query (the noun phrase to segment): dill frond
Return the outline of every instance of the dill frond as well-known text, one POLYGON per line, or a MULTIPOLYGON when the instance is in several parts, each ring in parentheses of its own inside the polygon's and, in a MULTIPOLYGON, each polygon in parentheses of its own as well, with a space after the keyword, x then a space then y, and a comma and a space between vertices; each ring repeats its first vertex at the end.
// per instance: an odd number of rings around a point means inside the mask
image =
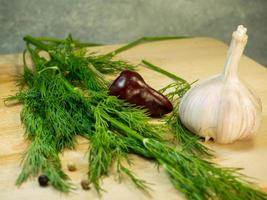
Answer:
POLYGON ((187 198, 193 200, 198 199, 202 200, 209 199, 215 200, 219 199, 224 200, 234 199, 239 200, 247 199, 260 200, 267 199, 267 194, 251 187, 244 178, 244 175, 240 174, 236 168, 223 168, 218 166, 213 163, 200 158, 191 154, 179 152, 153 139, 144 139, 143 141, 145 146, 149 151, 158 161, 169 174, 172 182, 175 188, 183 192, 187 198))
POLYGON ((173 134, 176 138, 183 151, 188 152, 194 155, 202 156, 211 157, 213 156, 213 152, 202 144, 200 141, 200 137, 192 133, 185 127, 183 125, 180 120, 178 113, 179 105, 180 100, 185 93, 189 90, 191 86, 188 82, 181 78, 147 61, 143 60, 142 63, 148 68, 164 75, 170 78, 175 81, 159 90, 159 91, 167 96, 169 100, 175 103, 173 112, 165 118, 166 122, 170 129, 173 134))
POLYGON ((145 191, 148 189, 147 185, 145 181, 138 178, 136 176, 132 171, 123 164, 123 159, 129 163, 128 153, 129 153, 127 144, 124 140, 124 138, 119 137, 116 132, 112 131, 113 127, 102 117, 106 114, 102 107, 106 107, 101 103, 96 106, 93 110, 95 117, 95 124, 94 128, 93 135, 90 139, 91 143, 89 150, 89 168, 88 177, 90 182, 94 185, 95 189, 99 192, 104 191, 101 187, 99 183, 102 176, 108 175, 111 167, 113 163, 115 163, 118 176, 120 181, 123 174, 128 176, 137 187, 145 191))

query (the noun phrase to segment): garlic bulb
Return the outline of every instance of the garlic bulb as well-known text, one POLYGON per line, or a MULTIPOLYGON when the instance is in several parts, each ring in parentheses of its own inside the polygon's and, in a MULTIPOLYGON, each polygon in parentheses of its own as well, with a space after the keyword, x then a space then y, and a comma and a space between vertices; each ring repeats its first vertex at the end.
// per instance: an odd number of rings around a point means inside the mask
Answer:
POLYGON ((235 32, 233 32, 231 44, 229 48, 226 62, 223 73, 202 82, 191 89, 185 94, 181 101, 179 111, 180 117, 183 124, 191 131, 205 138, 205 140, 212 138, 219 143, 233 143, 235 140, 249 138, 255 134, 260 124, 261 118, 261 112, 262 108, 260 99, 240 81, 237 74, 238 64, 246 44, 248 36, 246 34, 247 29, 240 24, 235 32))

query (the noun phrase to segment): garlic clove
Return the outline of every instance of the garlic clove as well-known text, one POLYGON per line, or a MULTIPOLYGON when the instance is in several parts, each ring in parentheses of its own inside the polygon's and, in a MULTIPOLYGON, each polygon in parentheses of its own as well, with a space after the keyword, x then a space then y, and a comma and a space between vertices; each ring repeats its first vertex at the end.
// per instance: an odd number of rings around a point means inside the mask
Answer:
POLYGON ((262 109, 260 99, 240 81, 237 74, 238 64, 248 39, 246 33, 247 29, 241 25, 237 29, 232 36, 232 40, 230 45, 224 70, 222 74, 210 78, 210 79, 203 81, 188 91, 181 100, 179 112, 182 123, 191 131, 205 138, 205 140, 212 138, 219 143, 230 143, 236 140, 250 138, 255 134, 260 124, 261 118, 261 111, 262 109))

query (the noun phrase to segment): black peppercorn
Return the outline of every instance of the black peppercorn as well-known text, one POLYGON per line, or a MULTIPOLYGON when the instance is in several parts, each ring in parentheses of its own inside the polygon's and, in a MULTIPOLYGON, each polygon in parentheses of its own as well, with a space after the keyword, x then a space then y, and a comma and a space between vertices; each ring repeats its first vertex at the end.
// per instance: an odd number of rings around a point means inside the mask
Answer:
POLYGON ((76 171, 76 166, 73 162, 69 162, 71 163, 68 163, 67 167, 69 171, 73 172, 76 171))
POLYGON ((90 184, 88 180, 85 179, 81 181, 81 185, 84 190, 90 190, 90 184))
POLYGON ((48 177, 45 175, 40 175, 38 178, 39 185, 43 187, 47 186, 49 181, 48 177))

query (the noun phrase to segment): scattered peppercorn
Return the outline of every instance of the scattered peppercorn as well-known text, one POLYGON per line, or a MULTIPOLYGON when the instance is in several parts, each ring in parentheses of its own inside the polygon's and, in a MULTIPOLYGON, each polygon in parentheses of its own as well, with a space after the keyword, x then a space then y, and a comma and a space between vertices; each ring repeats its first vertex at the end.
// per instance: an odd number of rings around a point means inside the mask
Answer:
POLYGON ((39 185, 43 187, 47 186, 49 181, 49 178, 45 175, 40 175, 38 178, 39 185))
POLYGON ((81 181, 81 185, 84 190, 90 190, 90 184, 88 180, 85 179, 81 181))
POLYGON ((76 171, 76 169, 77 169, 75 164, 73 162, 69 162, 71 163, 68 163, 67 167, 69 171, 74 172, 72 171, 76 171))
POLYGON ((143 107, 147 109, 151 117, 159 117, 172 111, 173 107, 170 101, 165 96, 158 92, 154 89, 147 85, 141 75, 136 72, 128 70, 124 70, 114 81, 111 85, 109 89, 109 95, 113 96, 117 96, 117 97, 126 101, 132 104, 143 107))

